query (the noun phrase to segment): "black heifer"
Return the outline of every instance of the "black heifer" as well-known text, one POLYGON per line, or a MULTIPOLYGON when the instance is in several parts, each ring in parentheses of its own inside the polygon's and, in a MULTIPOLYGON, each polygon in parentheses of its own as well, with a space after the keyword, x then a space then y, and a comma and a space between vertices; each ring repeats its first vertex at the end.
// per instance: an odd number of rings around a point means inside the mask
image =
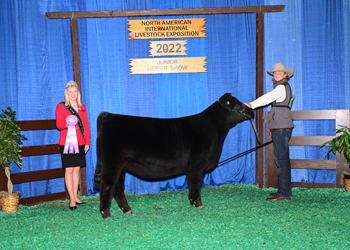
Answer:
POLYGON ((169 119, 162 119, 130 116, 113 114, 104 112, 100 114, 97 120, 98 137, 97 142, 97 162, 95 176, 95 182, 100 188, 100 211, 104 219, 111 218, 110 209, 113 194, 121 210, 125 213, 132 213, 124 194, 125 173, 128 172, 145 180, 156 180, 169 178, 186 173, 189 189, 189 196, 190 204, 202 209, 201 192, 201 186, 205 173, 212 170, 217 166, 222 149, 223 144, 229 130, 239 123, 254 116, 253 110, 244 105, 230 94, 225 94, 216 102, 199 114, 186 117, 169 119))

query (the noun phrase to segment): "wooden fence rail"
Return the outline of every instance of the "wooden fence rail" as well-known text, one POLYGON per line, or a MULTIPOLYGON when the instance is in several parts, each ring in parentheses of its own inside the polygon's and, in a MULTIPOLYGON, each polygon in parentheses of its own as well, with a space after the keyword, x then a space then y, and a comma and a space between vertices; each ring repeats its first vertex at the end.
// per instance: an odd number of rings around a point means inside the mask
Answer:
MULTIPOLYGON (((331 170, 336 170, 336 183, 321 183, 299 182, 292 182, 292 187, 321 188, 338 188, 343 187, 342 177, 343 179, 343 172, 349 170, 349 165, 344 157, 338 153, 336 155, 336 160, 319 160, 297 159, 291 159, 291 163, 292 169, 308 169, 331 170)), ((349 126, 350 122, 350 110, 315 110, 311 111, 292 111, 293 120, 335 120, 336 128, 340 128, 338 125, 349 126)), ((278 178, 278 169, 275 164, 274 159, 274 155, 273 144, 269 144, 265 149, 265 187, 270 187, 277 188, 278 186, 277 182, 278 178)), ((289 143, 290 146, 319 146, 335 137, 336 136, 292 136, 289 143)), ((270 112, 265 112, 265 138, 267 142, 271 140, 268 117, 270 112)))
MULTIPOLYGON (((28 182, 46 180, 60 178, 64 178, 64 169, 59 168, 57 169, 51 169, 11 174, 11 180, 13 184, 18 184, 28 182)), ((42 155, 59 154, 60 150, 58 144, 50 144, 48 145, 28 146, 22 147, 22 157, 26 157, 42 155)), ((56 129, 56 120, 34 120, 30 121, 19 121, 19 126, 22 131, 39 130, 52 130, 56 129)), ((55 193, 25 198, 20 199, 20 204, 25 205, 31 206, 40 203, 54 200, 63 199, 69 199, 66 190, 65 192, 55 193)), ((80 175, 80 196, 87 196, 86 179, 86 173, 85 168, 81 168, 80 175)), ((4 171, 0 171, 0 190, 4 190, 7 191, 7 178, 4 173, 4 171)), ((62 185, 65 185, 63 181, 62 185)))

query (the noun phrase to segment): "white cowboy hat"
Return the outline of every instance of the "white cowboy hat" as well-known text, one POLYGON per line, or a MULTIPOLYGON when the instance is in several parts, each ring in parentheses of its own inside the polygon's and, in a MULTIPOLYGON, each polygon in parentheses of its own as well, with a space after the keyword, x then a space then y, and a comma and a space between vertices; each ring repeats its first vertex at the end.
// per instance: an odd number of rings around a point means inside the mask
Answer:
POLYGON ((271 71, 267 71, 268 73, 269 74, 273 76, 274 72, 285 72, 288 76, 288 78, 291 78, 294 74, 294 72, 292 68, 287 68, 281 63, 276 63, 274 66, 273 70, 271 71))

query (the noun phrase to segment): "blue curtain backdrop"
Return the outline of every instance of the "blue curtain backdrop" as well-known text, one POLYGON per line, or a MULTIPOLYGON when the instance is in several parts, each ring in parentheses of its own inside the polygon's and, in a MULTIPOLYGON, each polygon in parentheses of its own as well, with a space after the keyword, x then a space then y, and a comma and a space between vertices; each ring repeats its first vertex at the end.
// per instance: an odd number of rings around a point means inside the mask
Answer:
MULTIPOLYGON (((350 109, 350 61, 350 27, 349 23, 350 5, 348 0, 243 0, 193 1, 183 0, 175 1, 155 0, 143 1, 131 0, 127 1, 93 0, 82 1, 72 0, 35 0, 31 1, 11 0, 1 0, 0 5, 0 85, 1 109, 9 106, 16 111, 18 120, 55 119, 55 107, 64 97, 64 87, 73 77, 70 25, 69 20, 54 19, 50 20, 46 17, 45 12, 187 8, 268 5, 287 5, 282 13, 265 13, 264 70, 271 70, 276 62, 281 62, 295 70, 295 76, 289 81, 296 96, 293 110, 350 109)), ((105 111, 122 114, 163 118, 178 117, 199 113, 227 92, 244 102, 255 100, 255 40, 256 14, 236 14, 230 15, 179 16, 152 18, 206 18, 206 38, 187 38, 187 57, 206 57, 207 73, 140 75, 130 75, 129 58, 149 58, 149 40, 129 40, 127 20, 136 19, 152 19, 151 17, 78 19, 83 102, 87 106, 92 138, 91 148, 87 155, 87 186, 89 195, 95 194, 92 181, 96 162, 96 120, 99 113, 105 111)), ((217 186, 227 183, 234 184, 238 183, 255 184, 255 154, 250 154, 222 166, 207 174, 204 180, 205 185, 217 186)), ((226 139, 220 161, 255 147, 255 137, 248 121, 238 125, 230 131, 226 139)), ((156 193, 163 190, 182 190, 188 188, 184 176, 161 182, 148 182, 127 174, 125 183, 126 191, 134 193, 156 193)), ((64 179, 59 179, 15 185, 22 198, 64 191, 64 179)), ((23 170, 12 164, 12 173, 34 171, 61 167, 60 155, 23 157, 23 170)), ((333 135, 335 130, 334 124, 326 121, 297 122, 292 135, 333 135)), ((293 181, 322 182, 335 182, 335 171, 293 170, 293 181)), ((58 143, 59 131, 46 131, 23 132, 28 139, 23 146, 58 143)), ((293 159, 324 159, 327 149, 320 150, 316 147, 292 147, 293 159)), ((264 91, 268 92, 273 88, 270 75, 265 74, 264 91)))

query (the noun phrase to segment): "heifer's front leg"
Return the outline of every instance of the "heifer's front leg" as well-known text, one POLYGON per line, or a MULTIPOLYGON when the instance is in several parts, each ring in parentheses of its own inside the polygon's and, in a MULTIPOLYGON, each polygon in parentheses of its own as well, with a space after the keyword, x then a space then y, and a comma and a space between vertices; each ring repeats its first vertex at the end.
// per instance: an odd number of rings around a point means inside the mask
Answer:
POLYGON ((190 203, 191 205, 196 207, 197 208, 203 208, 202 202, 201 199, 201 187, 203 180, 203 178, 201 174, 200 173, 196 173, 190 172, 186 175, 189 187, 189 197, 190 203))
POLYGON ((133 213, 127 202, 124 191, 125 173, 126 173, 124 169, 121 173, 115 188, 114 194, 114 198, 115 198, 117 202, 119 207, 124 213, 129 214, 133 213))

